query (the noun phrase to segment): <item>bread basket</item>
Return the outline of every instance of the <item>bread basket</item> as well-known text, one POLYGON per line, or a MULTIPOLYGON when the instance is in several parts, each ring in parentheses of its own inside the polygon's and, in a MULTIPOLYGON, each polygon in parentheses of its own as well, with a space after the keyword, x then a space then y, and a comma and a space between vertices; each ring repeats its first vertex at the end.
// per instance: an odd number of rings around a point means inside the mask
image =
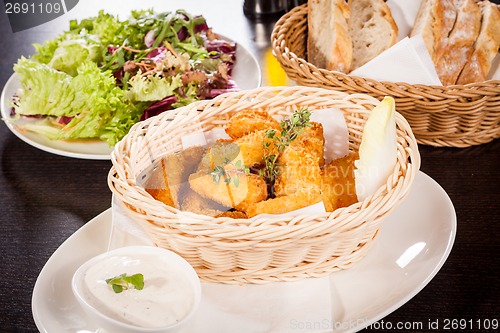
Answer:
POLYGON ((274 27, 271 37, 273 53, 289 78, 300 85, 326 88, 351 93, 364 93, 380 99, 387 95, 394 97, 398 110, 408 121, 418 142, 422 144, 436 146, 465 147, 486 143, 500 137, 500 80, 491 80, 478 83, 463 85, 441 86, 413 85, 405 83, 380 82, 375 80, 347 75, 343 73, 318 68, 312 64, 307 62, 307 3, 294 8, 279 19, 274 27))
POLYGON ((299 108, 308 108, 311 112, 324 108, 336 107, 343 111, 349 130, 351 150, 358 150, 364 124, 372 108, 380 102, 365 94, 349 95, 345 93, 320 88, 296 87, 264 87, 253 90, 223 94, 211 100, 197 102, 159 115, 134 125, 128 134, 115 147, 111 155, 112 163, 108 179, 109 186, 114 195, 123 205, 128 215, 148 233, 155 244, 178 253, 192 265, 202 280, 223 283, 262 283, 274 281, 290 281, 310 277, 324 276, 334 271, 348 268, 366 255, 374 241, 383 222, 390 213, 407 195, 420 165, 418 146, 409 125, 402 115, 397 112, 398 158, 392 175, 383 186, 372 196, 363 201, 330 213, 311 214, 288 218, 279 215, 249 219, 216 218, 180 211, 155 200, 138 183, 138 176, 163 156, 180 150, 182 137, 201 130, 206 131, 225 124, 232 114, 249 109, 264 109, 272 115, 282 116, 289 115, 299 108))

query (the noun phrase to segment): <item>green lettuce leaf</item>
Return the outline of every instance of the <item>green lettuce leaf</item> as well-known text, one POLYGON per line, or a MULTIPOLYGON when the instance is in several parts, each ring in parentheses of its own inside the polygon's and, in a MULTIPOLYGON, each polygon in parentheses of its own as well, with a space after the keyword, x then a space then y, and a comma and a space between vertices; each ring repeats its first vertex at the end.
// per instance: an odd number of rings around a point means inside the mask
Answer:
POLYGON ((58 131, 47 130, 47 121, 40 122, 38 130, 36 124, 30 124, 28 129, 46 135, 52 139, 60 140, 67 139, 98 138, 105 141, 111 146, 115 144, 126 134, 132 125, 139 121, 141 115, 147 104, 141 103, 134 105, 125 97, 125 92, 118 87, 111 72, 102 72, 93 61, 85 61, 77 69, 77 74, 74 78, 67 74, 55 70, 44 64, 23 58, 15 65, 15 72, 22 77, 23 89, 20 106, 16 107, 16 114, 27 115, 42 114, 56 117, 55 122, 57 122, 57 117, 72 117, 71 121, 65 125, 61 124, 54 128, 58 131))
POLYGON ((71 104, 75 97, 74 90, 70 87, 72 78, 71 76, 65 73, 57 71, 49 66, 38 62, 21 57, 14 66, 14 70, 17 74, 22 85, 23 92, 20 105, 16 107, 16 113, 23 115, 42 115, 65 116, 75 116, 77 111, 72 109, 71 104))
POLYGON ((88 60, 93 61, 97 63, 101 61, 103 52, 103 47, 99 44, 87 38, 79 38, 77 39, 72 39, 61 41, 55 50, 52 58, 48 64, 51 67, 55 69, 66 73, 72 76, 77 75, 77 67, 82 63, 88 60))
POLYGON ((166 97, 173 95, 175 90, 183 85, 180 73, 174 76, 162 77, 155 75, 150 75, 146 77, 143 76, 139 73, 133 77, 128 81, 129 87, 128 98, 133 101, 154 101, 161 100, 166 97))

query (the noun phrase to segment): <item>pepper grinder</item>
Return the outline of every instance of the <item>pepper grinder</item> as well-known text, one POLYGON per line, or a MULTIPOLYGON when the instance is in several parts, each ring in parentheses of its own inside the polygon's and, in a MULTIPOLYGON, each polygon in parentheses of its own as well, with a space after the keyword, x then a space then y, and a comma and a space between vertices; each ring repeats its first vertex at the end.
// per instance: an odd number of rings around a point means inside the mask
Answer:
POLYGON ((246 16, 251 19, 264 19, 269 18, 278 17, 285 13, 286 0, 244 0, 243 7, 243 11, 246 16))

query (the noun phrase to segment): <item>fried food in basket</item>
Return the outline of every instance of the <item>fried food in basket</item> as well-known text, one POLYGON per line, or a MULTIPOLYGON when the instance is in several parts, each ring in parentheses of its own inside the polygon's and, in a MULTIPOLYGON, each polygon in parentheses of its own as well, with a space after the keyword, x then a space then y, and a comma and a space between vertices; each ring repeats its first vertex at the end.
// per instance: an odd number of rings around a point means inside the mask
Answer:
POLYGON ((214 201, 204 197, 192 190, 189 186, 185 186, 183 190, 182 201, 181 206, 181 210, 198 214, 211 216, 215 216, 220 215, 227 211, 228 207, 223 206, 218 203, 214 201))
POLYGON ((267 112, 263 111, 253 110, 249 110, 238 113, 231 118, 226 125, 225 132, 233 139, 240 138, 250 133, 260 130, 267 130, 269 129, 280 130, 280 125, 278 121, 270 116, 267 112))
POLYGON ((151 176, 146 183, 144 187, 147 192, 157 200, 162 202, 169 206, 176 207, 174 203, 169 185, 167 178, 167 174, 164 160, 162 159, 159 164, 154 168, 151 176))
POLYGON ((333 211, 338 208, 348 206, 358 201, 356 193, 354 174, 354 161, 358 159, 358 153, 350 153, 349 155, 332 161, 321 170, 322 186, 323 202, 327 211, 333 211))
POLYGON ((310 121, 310 112, 306 110, 296 110, 290 118, 279 122, 264 111, 249 110, 238 113, 229 120, 225 129, 231 139, 220 140, 206 149, 201 147, 190 148, 162 159, 161 164, 150 178, 146 189, 156 199, 181 210, 216 217, 226 217, 239 219, 250 218, 263 213, 274 214, 285 213, 322 202, 327 212, 341 207, 347 206, 357 201, 354 182, 353 167, 358 155, 354 153, 325 165, 324 147, 325 143, 322 124, 310 121))
POLYGON ((195 146, 183 150, 177 153, 168 155, 161 159, 155 168, 150 177, 146 182, 144 187, 148 193, 152 195, 155 199, 163 202, 168 205, 176 208, 180 208, 180 201, 179 194, 183 185, 187 182, 189 175, 195 171, 202 155, 205 151, 204 147, 195 146))
POLYGON ((194 191, 203 197, 214 201, 224 206, 234 208, 238 210, 245 211, 250 204, 267 199, 267 186, 265 180, 261 177, 257 175, 243 173, 231 167, 227 168, 218 169, 213 172, 209 173, 202 171, 190 175, 189 180, 189 184, 194 191))

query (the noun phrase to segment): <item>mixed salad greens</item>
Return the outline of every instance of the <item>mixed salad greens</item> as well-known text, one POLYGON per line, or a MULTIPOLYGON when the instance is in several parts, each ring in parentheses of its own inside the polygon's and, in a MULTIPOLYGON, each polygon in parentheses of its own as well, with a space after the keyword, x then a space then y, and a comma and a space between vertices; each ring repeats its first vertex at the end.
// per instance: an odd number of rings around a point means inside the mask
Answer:
POLYGON ((97 138, 113 146, 126 134, 132 125, 141 120, 171 109, 183 106, 195 101, 212 98, 225 92, 239 90, 230 76, 236 60, 236 44, 221 39, 210 29, 202 16, 193 16, 183 10, 172 12, 156 13, 152 10, 132 11, 129 19, 123 20, 102 11, 95 17, 79 21, 71 20, 69 29, 52 40, 46 41, 43 45, 35 44, 35 54, 29 58, 21 57, 14 66, 22 87, 20 91, 13 99, 12 116, 16 118, 30 118, 29 122, 23 122, 22 128, 40 133, 51 139, 66 140, 97 138))

